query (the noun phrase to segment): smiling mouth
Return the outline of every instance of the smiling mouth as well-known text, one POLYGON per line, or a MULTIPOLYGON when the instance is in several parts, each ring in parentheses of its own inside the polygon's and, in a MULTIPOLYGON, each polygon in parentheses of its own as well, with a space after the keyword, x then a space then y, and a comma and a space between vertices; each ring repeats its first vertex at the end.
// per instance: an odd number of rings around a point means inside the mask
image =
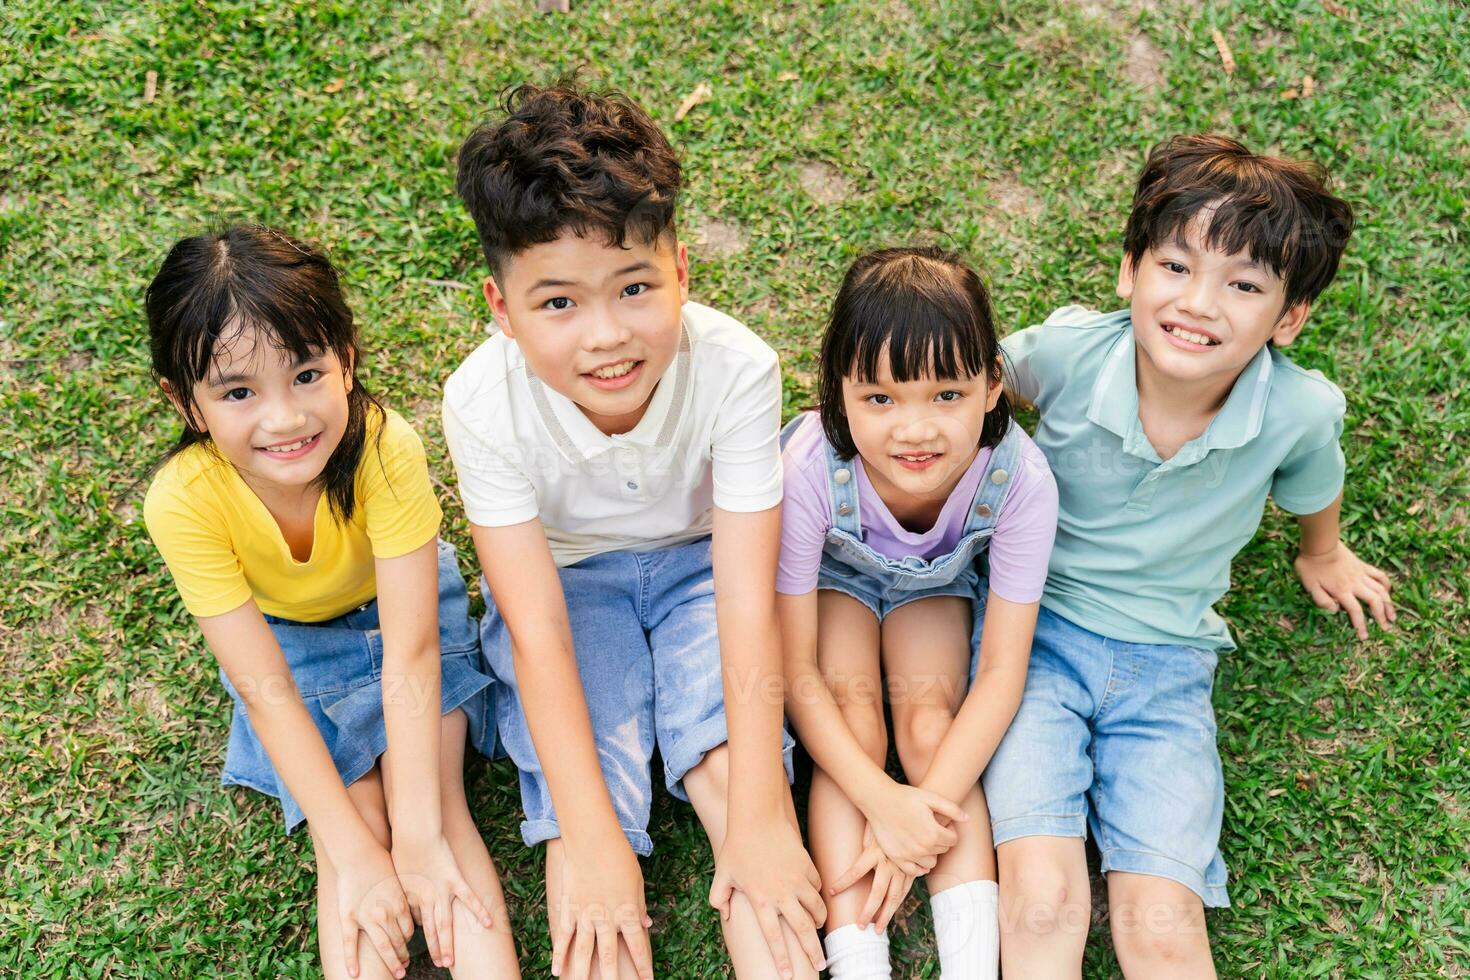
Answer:
POLYGON ((1161 324, 1164 331, 1174 337, 1199 346, 1206 347, 1218 346, 1220 341, 1205 334, 1189 330, 1175 324, 1161 324))
POLYGON ((892 458, 896 460, 902 466, 908 469, 921 469, 926 468, 941 458, 945 454, 936 452, 916 453, 893 454, 892 458))
POLYGON ((602 380, 610 380, 624 376, 634 369, 641 362, 631 359, 609 365, 605 365, 587 373, 592 377, 602 380))
POLYGON ((272 455, 287 456, 299 453, 315 445, 319 439, 321 434, 317 434, 289 443, 284 443, 271 446, 256 447, 257 450, 272 455))

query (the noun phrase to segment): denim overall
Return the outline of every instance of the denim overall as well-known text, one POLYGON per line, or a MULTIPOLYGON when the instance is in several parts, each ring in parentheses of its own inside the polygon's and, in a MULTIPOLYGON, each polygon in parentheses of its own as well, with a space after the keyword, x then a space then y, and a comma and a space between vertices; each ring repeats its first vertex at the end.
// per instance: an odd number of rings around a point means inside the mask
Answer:
MULTIPOLYGON (((840 458, 832 445, 824 439, 828 479, 828 497, 832 521, 821 562, 817 588, 840 591, 865 603, 881 621, 897 607, 918 599, 945 594, 971 599, 976 625, 973 641, 978 643, 979 625, 985 600, 981 579, 989 570, 984 557, 1019 459, 1022 438, 1014 422, 993 450, 968 511, 968 516, 959 541, 951 552, 932 559, 910 556, 897 560, 881 555, 864 543, 858 489, 853 461, 840 458)), ((783 447, 805 416, 790 421, 781 434, 783 447)))

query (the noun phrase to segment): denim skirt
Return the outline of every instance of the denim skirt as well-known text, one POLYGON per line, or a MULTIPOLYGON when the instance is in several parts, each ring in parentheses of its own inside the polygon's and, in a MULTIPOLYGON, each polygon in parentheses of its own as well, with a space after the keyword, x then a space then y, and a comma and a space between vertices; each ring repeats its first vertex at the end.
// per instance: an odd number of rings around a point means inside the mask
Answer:
MULTIPOLYGON (((296 688, 319 731, 344 785, 350 785, 370 771, 388 746, 384 718, 383 647, 377 599, 333 619, 307 624, 268 615, 264 616, 283 652, 296 688)), ((441 654, 440 716, 462 708, 469 718, 469 744, 488 757, 496 752, 496 727, 493 715, 492 678, 482 671, 478 625, 469 618, 467 594, 452 545, 438 542, 438 612, 441 654)), ((240 694, 221 669, 220 676, 235 705, 221 783, 248 787, 277 798, 281 804, 287 833, 296 830, 305 816, 277 773, 251 723, 240 694)), ((385 693, 413 704, 418 695, 406 681, 385 693)))

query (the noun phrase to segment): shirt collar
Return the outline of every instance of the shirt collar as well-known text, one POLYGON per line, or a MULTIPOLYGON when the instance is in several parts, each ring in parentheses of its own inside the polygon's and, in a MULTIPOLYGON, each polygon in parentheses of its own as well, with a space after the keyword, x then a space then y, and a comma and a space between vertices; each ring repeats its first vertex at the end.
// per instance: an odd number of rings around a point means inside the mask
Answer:
MULTIPOLYGON (((1268 344, 1248 363, 1236 380, 1226 401, 1202 435, 1183 446, 1169 462, 1178 466, 1194 462, 1213 449, 1228 449, 1242 447, 1260 433, 1273 373, 1271 350, 1268 344)), ((1156 458, 1139 422, 1136 365, 1136 342, 1131 328, 1123 330, 1106 353, 1104 363, 1093 384, 1087 414, 1088 421, 1109 430, 1123 439, 1125 450, 1149 458, 1156 458)))
POLYGON ((533 402, 541 419, 563 455, 574 463, 591 459, 617 446, 631 445, 646 448, 663 448, 672 444, 685 409, 690 381, 692 352, 688 324, 681 319, 679 345, 672 363, 655 387, 647 409, 637 425, 627 433, 611 436, 604 435, 572 400, 546 385, 527 368, 527 380, 533 402))

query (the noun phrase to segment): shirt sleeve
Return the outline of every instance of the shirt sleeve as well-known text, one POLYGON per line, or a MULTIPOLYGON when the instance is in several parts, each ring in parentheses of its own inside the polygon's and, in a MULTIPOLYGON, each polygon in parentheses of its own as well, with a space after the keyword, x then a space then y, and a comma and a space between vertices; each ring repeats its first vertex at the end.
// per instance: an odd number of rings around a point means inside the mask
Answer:
POLYGON ((767 351, 770 357, 751 362, 734 380, 719 409, 720 415, 714 426, 711 449, 714 505, 730 512, 760 512, 775 506, 782 500, 782 463, 779 439, 782 396, 779 366, 774 351, 767 351))
POLYGON ((1008 335, 1001 343, 1004 365, 1004 385, 1027 402, 1035 404, 1040 386, 1034 371, 1034 356, 1041 337, 1042 326, 1032 326, 1008 335))
POLYGON ((825 485, 812 478, 809 468, 805 468, 806 454, 801 454, 801 459, 789 452, 783 457, 784 473, 784 494, 781 505, 781 541, 776 580, 776 591, 782 594, 801 595, 816 589, 823 549, 830 526, 830 517, 825 485))
POLYGON ((470 523, 486 527, 502 527, 526 522, 538 516, 539 510, 534 483, 488 437, 487 426, 477 426, 461 411, 447 389, 442 408, 443 431, 456 470, 461 497, 470 523))
POLYGON ((380 439, 369 438, 364 448, 361 466, 360 504, 364 509, 367 533, 375 558, 388 559, 408 554, 437 536, 443 516, 429 477, 426 455, 421 440, 408 423, 396 415, 390 415, 384 423, 380 439))
POLYGON ((198 502, 190 500, 186 488, 174 484, 168 470, 164 470, 150 487, 143 508, 146 527, 167 566, 186 609, 198 618, 220 615, 238 608, 251 598, 252 593, 222 518, 205 513, 198 502))
POLYGON ((1343 414, 1340 410, 1332 421, 1329 438, 1317 444, 1305 439, 1285 458, 1274 474, 1271 495, 1278 506, 1289 513, 1300 515, 1316 513, 1331 505, 1342 490, 1345 477, 1345 460, 1340 443, 1343 426, 1343 414))
POLYGON ((1039 452, 1027 455, 1004 502, 989 547, 989 588, 1006 600, 1025 604, 1039 601, 1042 596, 1055 537, 1058 515, 1058 490, 1053 476, 1039 452))

